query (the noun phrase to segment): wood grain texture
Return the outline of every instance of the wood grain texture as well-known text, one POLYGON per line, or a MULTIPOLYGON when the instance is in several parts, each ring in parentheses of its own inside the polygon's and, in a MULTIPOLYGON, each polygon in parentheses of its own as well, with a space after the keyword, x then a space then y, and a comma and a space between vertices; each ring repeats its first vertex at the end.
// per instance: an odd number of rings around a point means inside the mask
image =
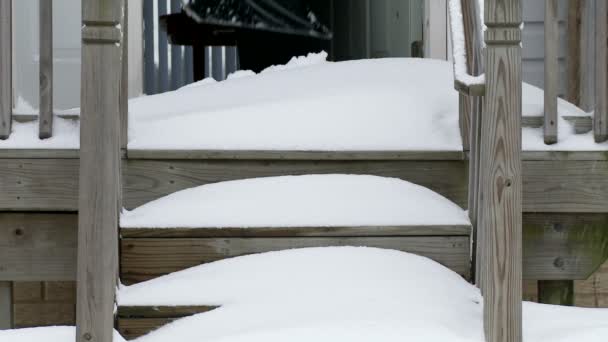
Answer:
POLYGON ((201 264, 241 255, 295 248, 333 246, 365 246, 401 250, 429 257, 445 265, 466 278, 469 274, 469 238, 464 236, 415 236, 411 237, 350 237, 328 238, 199 238, 126 238, 121 240, 121 282, 128 284, 154 278, 161 275, 201 264))
POLYGON ((39 1, 39 50, 40 54, 39 71, 39 139, 51 138, 53 130, 53 20, 52 1, 39 1))
POLYGON ((483 230, 483 240, 478 240, 483 250, 483 263, 481 267, 480 285, 484 296, 484 329, 487 342, 522 342, 522 173, 521 150, 521 118, 522 102, 521 33, 522 9, 520 0, 485 0, 485 22, 488 28, 485 33, 486 49, 486 92, 481 134, 480 171, 479 231, 483 230))
POLYGON ((471 226, 370 226, 348 227, 269 227, 244 228, 240 227, 226 228, 170 228, 166 229, 150 228, 121 228, 121 237, 126 238, 197 238, 220 237, 344 237, 367 236, 458 236, 469 236, 471 232, 471 226))
POLYGON ((559 78, 558 51, 559 43, 558 10, 558 0, 545 0, 544 35, 545 50, 544 69, 544 121, 543 132, 545 144, 553 144, 557 142, 558 136, 557 105, 558 98, 559 78))
POLYGON ((466 175, 465 162, 459 161, 304 161, 221 160, 161 161, 128 159, 125 163, 125 185, 124 204, 126 208, 133 208, 176 191, 199 185, 234 179, 287 175, 347 173, 348 174, 365 174, 401 178, 429 188, 445 196, 461 206, 466 206, 466 175))
POLYGON ((73 325, 75 322, 75 313, 76 293, 75 282, 13 282, 13 312, 15 328, 23 328, 44 326, 65 325, 73 325))
POLYGON ((47 213, 0 213, 0 280, 20 281, 18 280, 75 280, 77 239, 76 235, 77 227, 77 219, 75 214, 47 213))
POLYGON ((602 142, 608 139, 608 1, 596 1, 595 14, 595 23, 596 27, 595 36, 595 49, 596 53, 595 58, 596 63, 595 66, 595 101, 594 126, 594 137, 596 142, 602 142))
POLYGON ((0 281, 0 330, 11 329, 13 325, 12 318, 12 283, 10 282, 0 281))
POLYGON ((121 56, 121 74, 119 106, 120 106, 120 133, 121 149, 126 150, 128 141, 128 115, 129 83, 129 68, 128 64, 129 58, 129 39, 128 30, 129 26, 128 17, 128 0, 124 0, 123 5, 121 25, 122 25, 121 56))
MULTIPOLYGON (((561 116, 566 121, 573 127, 576 134, 584 134, 589 132, 593 130, 592 116, 561 116)), ((545 120, 543 116, 523 116, 522 119, 522 127, 541 128, 544 124, 545 120)))
POLYGON ((0 210, 31 210, 35 211, 40 210, 52 211, 77 210, 78 186, 78 175, 79 159, 1 159, 0 164, 0 210))
POLYGON ((458 98, 459 100, 459 125, 462 142, 464 152, 465 151, 470 151, 471 122, 471 108, 472 104, 469 97, 460 93, 458 98))
POLYGON ((78 221, 77 298, 76 342, 112 342, 114 323, 115 292, 118 282, 118 221, 121 190, 120 121, 121 60, 122 56, 120 31, 117 39, 113 40, 103 35, 105 29, 120 30, 121 13, 124 3, 120 0, 109 0, 105 1, 83 1, 82 52, 82 64, 80 150, 78 221))
POLYGON ((582 14, 585 3, 593 0, 579 0, 577 1, 568 1, 567 22, 567 54, 566 58, 567 66, 567 86, 566 97, 567 101, 579 106, 581 102, 581 71, 586 69, 581 67, 582 55, 581 49, 584 39, 582 22, 583 18, 582 14))
POLYGON ((150 306, 128 307, 120 306, 118 310, 117 329, 123 337, 129 340, 142 336, 167 324, 168 323, 180 318, 190 316, 195 314, 207 312, 218 307, 212 306, 178 306, 174 307, 158 306, 150 306))
POLYGON ((584 280, 575 281, 575 306, 589 307, 608 308, 608 260, 590 277, 584 280))
POLYGON ((6 139, 11 135, 12 121, 12 91, 13 87, 12 72, 12 1, 5 1, 0 1, 0 139, 6 139))

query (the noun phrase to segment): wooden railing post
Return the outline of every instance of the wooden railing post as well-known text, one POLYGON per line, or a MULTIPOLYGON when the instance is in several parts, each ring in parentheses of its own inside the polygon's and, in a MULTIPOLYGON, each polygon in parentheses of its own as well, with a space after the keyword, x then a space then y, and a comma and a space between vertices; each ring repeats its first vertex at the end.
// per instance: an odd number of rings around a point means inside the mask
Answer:
POLYGON ((558 0, 545 0, 544 32, 545 36, 544 40, 545 44, 544 85, 544 140, 545 144, 553 144, 557 142, 558 137, 557 103, 559 79, 558 58, 559 33, 558 28, 558 0))
POLYGON ((78 236, 76 342, 112 342, 114 323, 115 291, 118 278, 118 227, 120 192, 120 109, 121 69, 121 23, 122 0, 82 0, 82 41, 80 157, 78 236))
POLYGON ((486 50, 485 63, 486 87, 480 148, 480 197, 479 206, 480 216, 479 229, 483 231, 483 241, 479 242, 484 250, 481 271, 481 284, 484 297, 484 329, 487 342, 522 342, 522 200, 521 149, 522 75, 521 57, 521 38, 522 8, 521 0, 485 0, 485 23, 487 27, 485 34, 486 50))
POLYGON ((10 136, 12 121, 12 0, 0 0, 0 139, 6 139, 10 136))
POLYGON ((122 11, 122 40, 121 45, 122 49, 120 96, 120 133, 121 149, 126 150, 128 142, 128 110, 129 88, 129 71, 128 62, 129 58, 128 49, 128 0, 124 0, 124 7, 122 11))
POLYGON ((39 139, 45 139, 52 136, 53 113, 53 38, 52 5, 53 1, 49 0, 39 0, 39 46, 40 52, 39 75, 39 139))
POLYGON ((596 60, 595 85, 595 107, 593 127, 594 127, 594 137, 596 142, 602 142, 608 140, 608 1, 602 0, 596 2, 595 12, 596 16, 595 21, 596 29, 595 33, 596 45, 595 49, 596 53, 595 60, 596 60))

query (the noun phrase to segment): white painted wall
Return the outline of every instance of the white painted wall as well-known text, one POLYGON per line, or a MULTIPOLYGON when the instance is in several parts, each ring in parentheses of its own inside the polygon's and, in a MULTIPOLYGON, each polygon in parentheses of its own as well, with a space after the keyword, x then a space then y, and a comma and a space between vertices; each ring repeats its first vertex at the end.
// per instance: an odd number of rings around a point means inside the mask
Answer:
POLYGON ((425 0, 424 5, 424 54, 425 58, 430 58, 446 60, 450 58, 448 28, 449 27, 448 23, 447 0, 425 0))

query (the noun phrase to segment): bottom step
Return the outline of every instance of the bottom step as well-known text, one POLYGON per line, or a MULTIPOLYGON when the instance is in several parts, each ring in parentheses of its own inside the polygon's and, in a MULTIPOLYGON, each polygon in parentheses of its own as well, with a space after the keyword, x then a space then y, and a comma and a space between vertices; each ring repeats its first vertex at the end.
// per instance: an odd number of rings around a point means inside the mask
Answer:
POLYGON ((173 307, 167 306, 122 306, 118 308, 117 319, 117 329, 125 339, 130 340, 142 336, 171 322, 177 319, 192 315, 209 311, 218 307, 212 306, 177 306, 173 307))

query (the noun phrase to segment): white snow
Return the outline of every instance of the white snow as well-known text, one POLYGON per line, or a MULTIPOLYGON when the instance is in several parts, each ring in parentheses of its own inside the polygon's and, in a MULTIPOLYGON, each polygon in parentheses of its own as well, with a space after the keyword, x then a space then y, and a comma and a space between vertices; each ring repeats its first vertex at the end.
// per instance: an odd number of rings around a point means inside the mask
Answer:
MULTIPOLYGON (((482 299, 478 290, 455 273, 427 258, 397 251, 358 247, 331 247, 281 251, 234 258, 199 266, 135 285, 120 288, 118 298, 119 305, 216 305, 220 308, 176 321, 139 339, 140 342, 190 341, 254 342, 291 341, 378 341, 483 342, 482 299)), ((605 342, 608 336, 608 309, 577 309, 524 303, 524 342, 556 341, 561 342, 605 342)))
POLYGON ((42 140, 38 138, 39 126, 38 120, 24 123, 13 121, 12 126, 12 132, 8 140, 0 140, 0 148, 13 149, 75 149, 79 148, 79 131, 80 127, 78 121, 74 120, 60 118, 56 116, 53 121, 53 137, 42 140))
POLYGON ((364 175, 303 175, 260 178, 231 181, 210 184, 179 191, 141 206, 131 211, 124 211, 121 216, 121 227, 169 228, 174 227, 212 228, 231 227, 303 227, 397 225, 470 225, 467 213, 457 205, 440 195, 426 188, 398 179, 364 175))
MULTIPOLYGON (((232 258, 195 267, 131 286, 120 286, 117 297, 118 303, 124 306, 159 305, 213 305, 221 308, 178 320, 135 340, 139 342, 205 341, 210 342, 308 342, 312 341, 389 342, 415 341, 420 342, 483 342, 482 299, 478 290, 452 271, 424 257, 398 251, 359 247, 330 247, 287 250, 232 258)), ((523 322, 524 342, 605 342, 608 338, 608 309, 583 309, 523 303, 523 322)), ((40 328, 0 331, 0 342, 74 342, 74 327, 40 328)), ((125 342, 116 333, 114 342, 125 342)))
POLYGON ((284 67, 276 67, 256 75, 232 78, 225 81, 180 89, 176 91, 130 101, 129 149, 208 149, 231 150, 461 150, 462 146, 458 127, 457 94, 453 89, 452 73, 447 62, 418 59, 386 59, 351 61, 335 63, 323 62, 326 55, 322 54, 294 60, 284 67))
POLYGON ((485 80, 485 76, 483 74, 479 76, 472 76, 467 71, 466 59, 465 36, 462 11, 461 2, 460 0, 449 0, 449 7, 450 14, 449 18, 452 41, 452 55, 455 78, 466 85, 483 84, 485 80))
MULTIPOLYGON (((53 327, 27 328, 25 329, 0 330, 0 342, 71 342, 75 341, 75 328, 72 326, 55 326, 53 327)), ((126 342, 116 331, 114 334, 113 342, 126 342)))
MULTIPOLYGON (((342 62, 325 62, 326 54, 320 53, 292 59, 287 65, 270 67, 259 74, 248 71, 239 71, 225 81, 219 82, 209 78, 167 93, 133 99, 129 102, 129 149, 174 149, 352 151, 429 150, 462 151, 458 120, 458 96, 453 87, 453 71, 450 62, 426 59, 379 59, 342 62)), ((9 139, 0 141, 0 148, 79 148, 78 124, 57 118, 52 139, 41 140, 37 138, 37 123, 14 123, 13 133, 9 139)), ((559 144, 548 146, 543 143, 540 129, 524 130, 523 150, 608 150, 608 144, 596 144, 589 136, 572 135, 569 124, 561 123, 559 129, 561 135, 559 144)), ((523 116, 543 116, 543 90, 523 83, 523 116)), ((559 116, 580 116, 589 115, 578 108, 560 99, 558 106, 559 116)))

